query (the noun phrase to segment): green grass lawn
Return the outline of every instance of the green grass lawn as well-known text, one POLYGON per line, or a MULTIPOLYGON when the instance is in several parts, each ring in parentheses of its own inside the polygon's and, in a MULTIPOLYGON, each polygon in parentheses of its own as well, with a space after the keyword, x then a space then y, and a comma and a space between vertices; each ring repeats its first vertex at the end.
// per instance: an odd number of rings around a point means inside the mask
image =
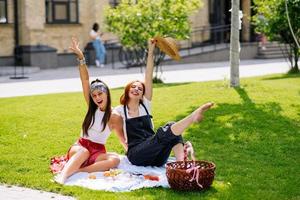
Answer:
MULTIPOLYGON (((177 192, 170 189, 156 188, 123 193, 115 193, 96 191, 78 187, 62 186, 51 182, 52 175, 49 171, 49 165, 50 157, 64 154, 79 135, 86 107, 82 93, 56 94, 26 97, 6 98, 0 99, 0 183, 12 184, 70 195, 80 199, 209 199, 300 199, 300 75, 274 75, 264 77, 244 79, 240 80, 242 85, 239 89, 229 88, 227 82, 219 81, 200 83, 195 83, 156 85, 154 91, 153 108, 154 122, 156 127, 170 121, 178 120, 189 113, 199 105, 208 101, 214 101, 217 105, 207 113, 205 119, 202 123, 194 125, 185 132, 184 138, 192 142, 198 159, 213 161, 217 165, 215 181, 212 188, 204 192, 177 192)), ((109 139, 107 146, 107 150, 124 153, 114 133, 109 139)), ((113 105, 117 105, 122 89, 112 89, 113 105)))

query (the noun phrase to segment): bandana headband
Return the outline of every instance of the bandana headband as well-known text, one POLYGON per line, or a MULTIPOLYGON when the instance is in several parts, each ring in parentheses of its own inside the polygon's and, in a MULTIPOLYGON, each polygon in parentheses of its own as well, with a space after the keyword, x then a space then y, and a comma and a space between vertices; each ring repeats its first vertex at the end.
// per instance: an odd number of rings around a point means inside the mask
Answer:
POLYGON ((98 90, 102 92, 107 94, 108 88, 103 83, 99 82, 94 82, 92 85, 91 83, 90 92, 91 93, 96 90, 98 90))

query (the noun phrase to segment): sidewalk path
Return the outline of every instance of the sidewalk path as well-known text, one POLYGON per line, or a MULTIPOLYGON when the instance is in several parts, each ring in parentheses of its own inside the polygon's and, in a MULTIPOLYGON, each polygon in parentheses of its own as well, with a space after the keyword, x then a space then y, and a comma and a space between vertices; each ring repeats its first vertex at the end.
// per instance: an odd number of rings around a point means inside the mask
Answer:
MULTIPOLYGON (((66 68, 62 68, 47 70, 42 70, 38 72, 26 75, 29 79, 16 80, 10 79, 7 77, 0 77, 0 97, 9 97, 35 95, 44 94, 70 92, 77 92, 82 90, 77 67, 68 67, 66 68)), ((221 80, 225 79, 229 81, 230 75, 230 71, 229 62, 216 62, 212 63, 202 63, 184 64, 167 66, 163 66, 163 72, 161 77, 165 83, 172 83, 198 81, 221 80)), ((131 80, 139 79, 143 79, 142 68, 121 69, 101 68, 95 68, 91 67, 89 69, 91 80, 98 78, 106 82, 110 88, 122 87, 131 80)), ((286 73, 289 69, 288 63, 281 59, 276 59, 272 60, 249 60, 241 61, 240 68, 240 77, 247 77, 258 76, 277 73, 286 73)))
POLYGON ((13 186, 4 185, 0 185, 0 193, 1 199, 6 200, 74 200, 75 198, 67 196, 60 195, 55 193, 46 192, 38 190, 36 190, 25 188, 13 186))

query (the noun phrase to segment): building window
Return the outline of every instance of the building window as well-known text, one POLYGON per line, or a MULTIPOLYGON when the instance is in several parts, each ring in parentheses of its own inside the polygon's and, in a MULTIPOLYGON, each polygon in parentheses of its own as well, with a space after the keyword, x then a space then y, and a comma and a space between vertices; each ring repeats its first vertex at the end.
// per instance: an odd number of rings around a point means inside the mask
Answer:
POLYGON ((0 23, 8 23, 7 14, 7 0, 0 0, 0 23))
POLYGON ((118 5, 120 2, 120 0, 109 0, 109 3, 111 7, 115 8, 117 5, 118 7, 118 5))
POLYGON ((78 16, 79 16, 78 1, 79 0, 46 0, 46 22, 49 23, 55 23, 55 24, 59 23, 63 24, 70 23, 79 23, 78 16))

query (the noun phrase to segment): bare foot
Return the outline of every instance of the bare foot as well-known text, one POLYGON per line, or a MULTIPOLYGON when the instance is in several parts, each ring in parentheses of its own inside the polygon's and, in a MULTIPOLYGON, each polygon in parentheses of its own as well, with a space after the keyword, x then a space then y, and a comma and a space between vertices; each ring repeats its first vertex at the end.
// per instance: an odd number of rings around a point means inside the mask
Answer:
POLYGON ((211 102, 207 102, 209 103, 206 103, 201 106, 192 113, 192 116, 193 122, 198 122, 202 121, 203 117, 204 117, 203 114, 205 112, 209 109, 215 104, 211 102))

